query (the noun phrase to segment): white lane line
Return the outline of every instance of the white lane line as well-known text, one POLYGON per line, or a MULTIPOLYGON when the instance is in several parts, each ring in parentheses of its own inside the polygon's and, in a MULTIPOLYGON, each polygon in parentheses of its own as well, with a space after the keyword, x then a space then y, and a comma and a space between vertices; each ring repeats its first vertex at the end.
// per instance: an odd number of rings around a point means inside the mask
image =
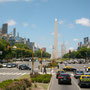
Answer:
POLYGON ((78 87, 78 83, 76 83, 72 78, 72 80, 79 90, 81 90, 79 86, 78 87))
POLYGON ((28 73, 15 73, 11 72, 13 73, 0 73, 0 75, 21 75, 30 74, 28 73))

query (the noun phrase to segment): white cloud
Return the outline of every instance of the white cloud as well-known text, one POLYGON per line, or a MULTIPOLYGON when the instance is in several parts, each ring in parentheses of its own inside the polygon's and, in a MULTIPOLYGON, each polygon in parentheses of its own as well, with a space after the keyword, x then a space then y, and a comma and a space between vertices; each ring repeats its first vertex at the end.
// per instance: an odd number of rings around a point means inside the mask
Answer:
POLYGON ((63 24, 63 22, 65 21, 61 20, 60 19, 59 24, 63 24))
POLYGON ((84 18, 80 18, 82 19, 77 19, 76 22, 76 24, 81 24, 81 25, 90 27, 90 19, 84 18))
POLYGON ((7 22, 9 26, 13 26, 16 25, 16 22, 12 19, 7 22))
POLYGON ((24 25, 24 27, 27 27, 28 25, 29 24, 25 22, 24 25))
POLYGON ((79 40, 76 38, 72 39, 76 42, 79 40))

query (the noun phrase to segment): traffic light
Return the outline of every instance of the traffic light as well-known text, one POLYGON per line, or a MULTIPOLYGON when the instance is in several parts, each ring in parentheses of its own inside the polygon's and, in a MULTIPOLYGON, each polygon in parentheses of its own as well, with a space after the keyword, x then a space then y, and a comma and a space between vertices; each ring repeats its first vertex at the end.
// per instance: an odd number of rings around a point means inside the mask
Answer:
POLYGON ((69 50, 69 53, 71 53, 71 50, 69 50))
POLYGON ((9 44, 7 48, 9 52, 10 51, 11 51, 10 45, 9 44))

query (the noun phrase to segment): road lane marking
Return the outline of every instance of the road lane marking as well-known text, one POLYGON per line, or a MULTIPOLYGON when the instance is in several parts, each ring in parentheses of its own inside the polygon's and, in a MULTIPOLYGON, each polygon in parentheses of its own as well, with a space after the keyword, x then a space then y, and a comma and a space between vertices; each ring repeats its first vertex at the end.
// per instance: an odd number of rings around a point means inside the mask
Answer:
POLYGON ((77 83, 73 80, 73 77, 72 80, 79 90, 81 90, 77 83))
POLYGON ((0 75, 21 75, 30 74, 28 73, 15 73, 11 72, 13 73, 0 73, 0 75))

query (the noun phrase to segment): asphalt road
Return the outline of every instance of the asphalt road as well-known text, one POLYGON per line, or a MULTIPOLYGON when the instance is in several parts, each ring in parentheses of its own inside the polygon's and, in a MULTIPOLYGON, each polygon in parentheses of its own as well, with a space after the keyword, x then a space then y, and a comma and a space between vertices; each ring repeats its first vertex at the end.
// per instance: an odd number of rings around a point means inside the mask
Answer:
MULTIPOLYGON (((78 85, 78 79, 76 79, 74 78, 74 74, 71 72, 66 72, 70 74, 71 74, 72 85, 58 84, 58 79, 56 79, 56 74, 53 75, 52 79, 51 86, 50 90, 90 90, 90 88, 80 88, 78 85)), ((84 64, 68 64, 68 66, 71 66, 77 69, 81 69, 84 70, 84 64)), ((60 70, 61 69, 64 67, 66 67, 62 64, 58 66, 60 66, 60 70)), ((85 64, 85 66, 88 66, 86 67, 90 66, 90 64, 85 64)), ((54 70, 54 72, 55 72, 55 71, 54 70)))
MULTIPOLYGON (((31 70, 20 70, 17 68, 0 68, 0 82, 5 81, 3 80, 14 79, 19 78, 21 76, 27 74, 29 74, 33 71, 31 70)), ((18 66, 21 64, 26 64, 30 66, 28 67, 32 67, 32 62, 25 61, 27 62, 24 61, 22 62, 15 62, 19 65, 18 66)), ((37 72, 41 72, 41 70, 38 70, 38 65, 40 65, 40 63, 39 62, 35 62, 34 65, 34 71, 37 72)), ((43 65, 47 63, 45 62, 43 62, 43 65)), ((48 69, 48 71, 49 71, 49 70, 48 69)))

